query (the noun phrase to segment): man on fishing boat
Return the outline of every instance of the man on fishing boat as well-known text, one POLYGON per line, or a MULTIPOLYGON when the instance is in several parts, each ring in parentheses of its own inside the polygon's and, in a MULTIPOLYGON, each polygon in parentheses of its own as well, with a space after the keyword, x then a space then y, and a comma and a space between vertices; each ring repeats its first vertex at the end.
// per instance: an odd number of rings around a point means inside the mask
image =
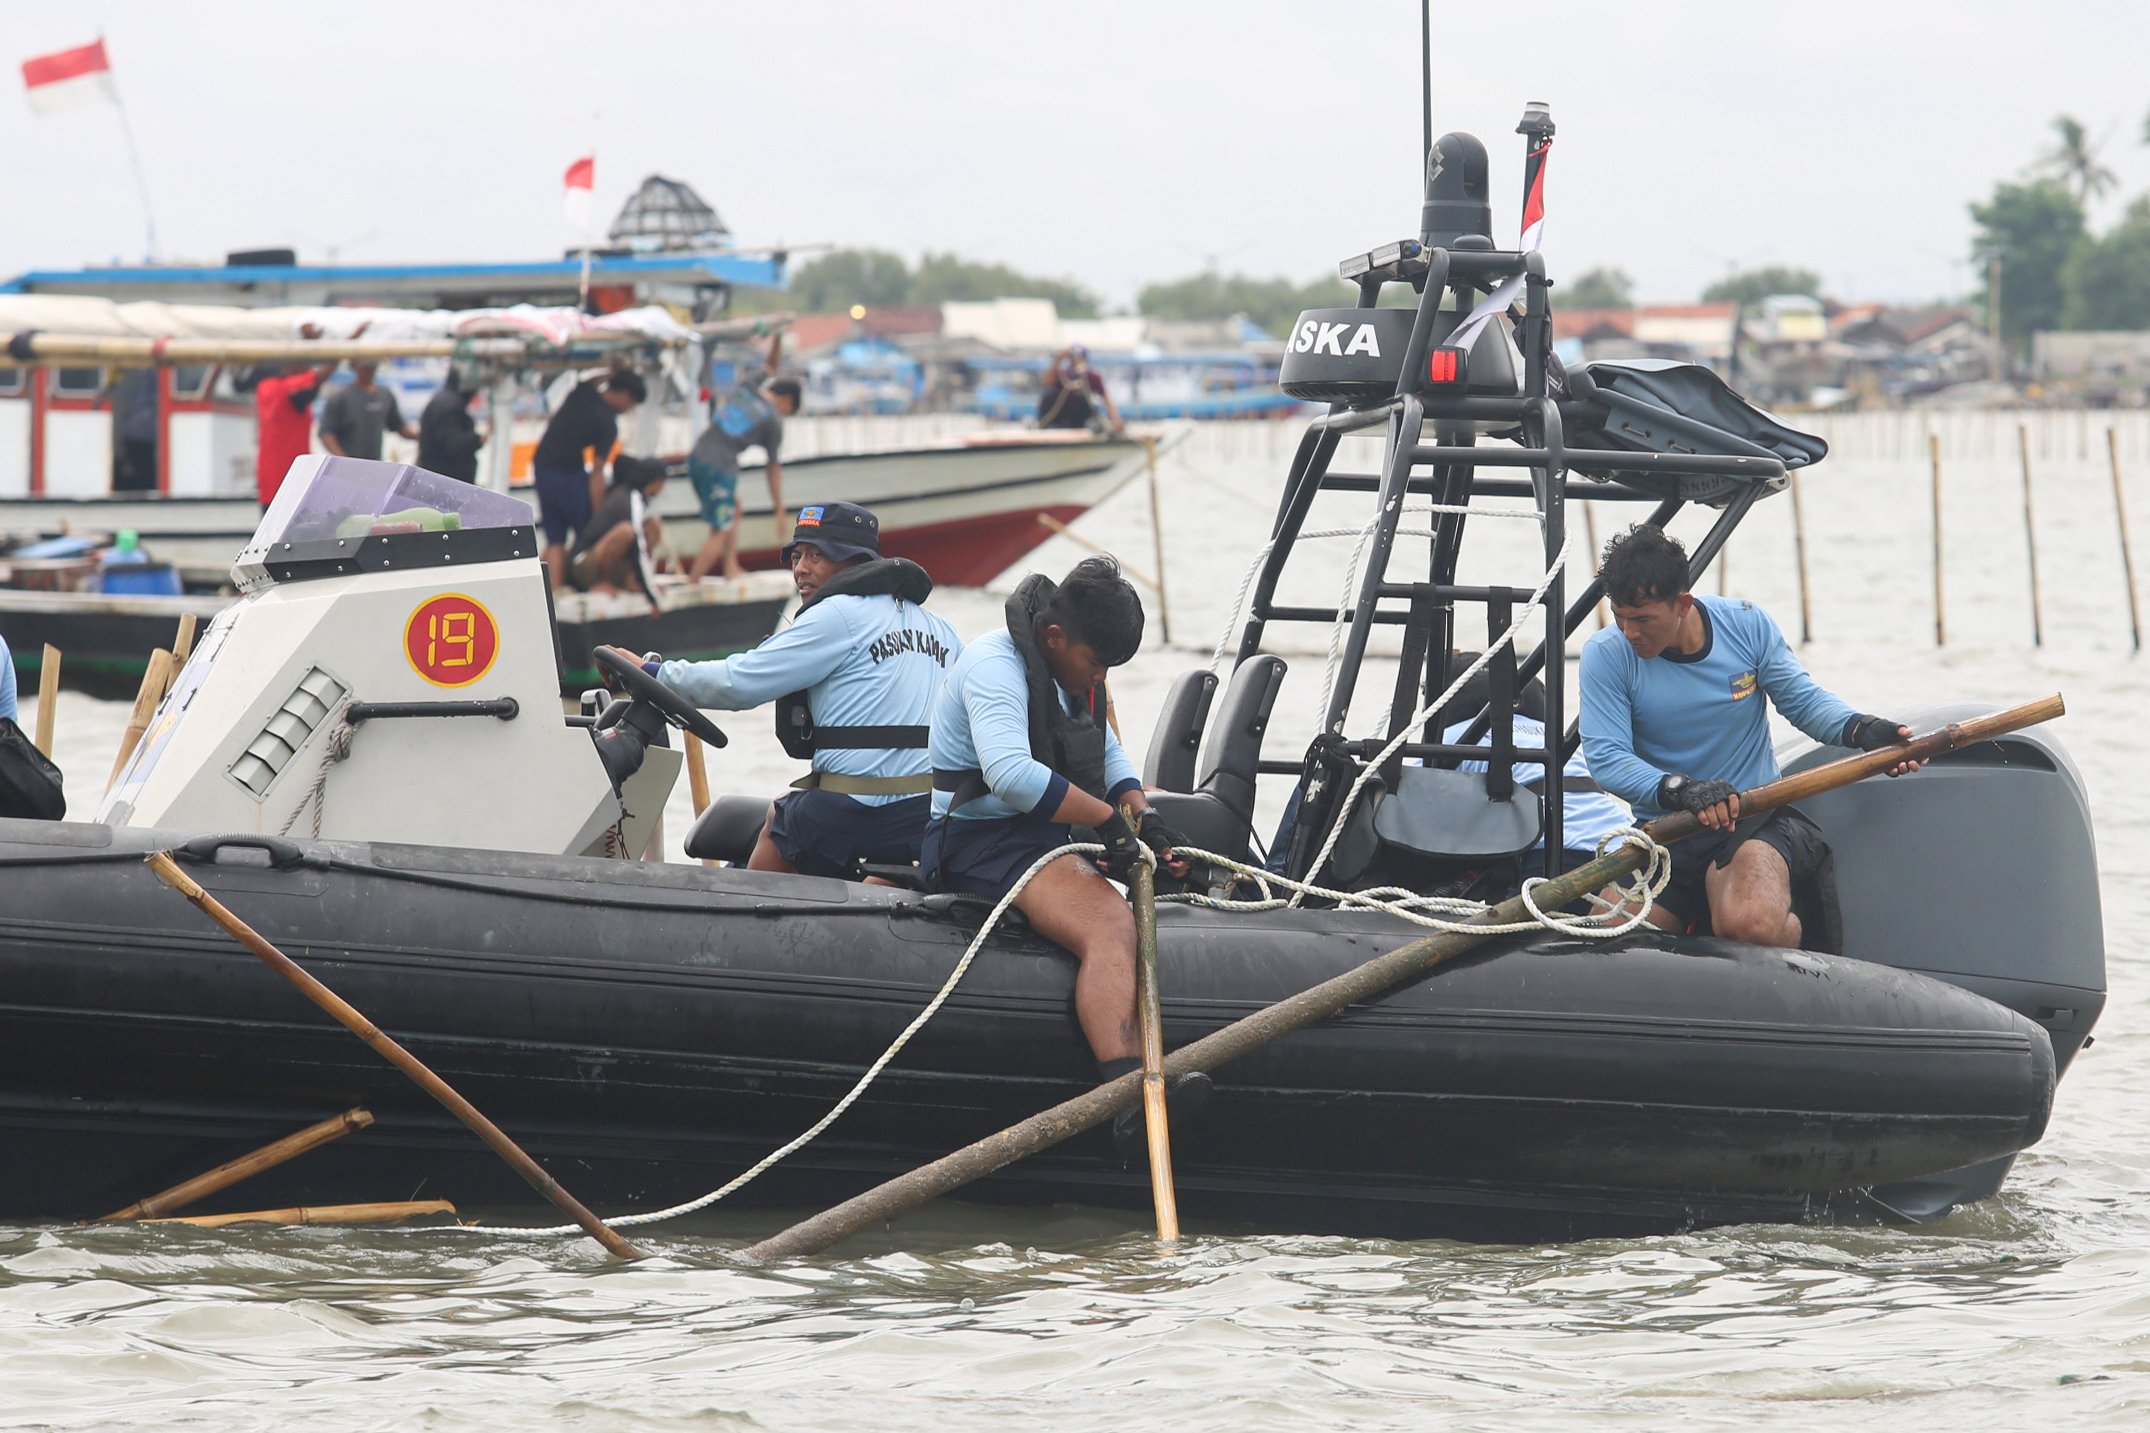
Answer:
MULTIPOLYGON (((1066 854, 1040 869, 1014 899, 1037 933, 1069 950, 1077 959, 1075 1014, 1104 1079, 1116 1079, 1141 1063, 1135 1006, 1136 927, 1128 904, 1097 871, 1125 880, 1146 844, 1162 856, 1184 840, 1148 808, 1139 775, 1106 721, 1104 679, 1108 670, 1131 659, 1139 645, 1145 620, 1139 596, 1110 557, 1086 558, 1058 586, 1039 574, 1025 580, 1006 603, 1006 627, 974 640, 952 669, 934 712, 930 745, 934 812, 923 843, 921 870, 932 888, 999 900, 1047 853, 1072 841, 1095 840, 1106 848, 1098 862, 1066 854)), ((1131 1107, 1114 1122, 1114 1143, 1125 1152, 1142 1137, 1141 1110, 1131 1107)), ((1192 1076, 1174 1085, 1175 1102, 1196 1106, 1207 1097, 1207 1077, 1192 1076)))
POLYGON ((1101 375, 1090 364, 1087 349, 1075 344, 1055 355, 1044 377, 1037 412, 1038 427, 1050 429, 1083 429, 1095 426, 1117 435, 1125 427, 1101 375))
POLYGON ((715 662, 645 661, 645 668, 700 707, 740 711, 776 701, 778 737, 793 756, 811 756, 813 771, 772 805, 749 862, 750 869, 852 878, 859 863, 908 865, 918 861, 932 781, 927 755, 927 726, 946 672, 963 647, 952 626, 921 606, 934 585, 922 568, 906 559, 879 556, 877 517, 857 504, 835 503, 803 507, 785 556, 803 604, 791 624, 750 651, 715 662))
POLYGON ((567 583, 566 547, 569 537, 587 525, 606 488, 605 473, 618 439, 618 419, 647 399, 646 385, 638 374, 624 369, 576 385, 549 421, 532 457, 532 469, 544 539, 543 560, 555 588, 567 583), (585 453, 593 455, 586 469, 585 453))
MULTIPOLYGON (((1588 639, 1580 663, 1581 733, 1589 770, 1602 787, 1630 803, 1639 822, 1679 809, 1695 813, 1706 830, 1672 846, 1672 880, 1650 913, 1651 922, 1667 930, 1709 929, 1726 938, 1785 948, 1800 946, 1804 925, 1793 909, 1794 885, 1820 871, 1829 849, 1814 823, 1791 807, 1741 819, 1738 793, 1779 777, 1763 698, 1802 732, 1824 744, 1876 751, 1911 736, 1907 726, 1856 711, 1818 685, 1794 657, 1772 617, 1751 602, 1691 593, 1688 555, 1661 527, 1639 523, 1606 544, 1600 573, 1617 622, 1588 639)), ((1908 760, 1890 769, 1891 777, 1918 769, 1908 760)))
POLYGON ((766 456, 765 474, 770 491, 777 529, 780 533, 785 511, 780 453, 784 419, 799 411, 802 391, 797 380, 778 377, 783 333, 773 336, 763 362, 763 377, 758 387, 743 384, 714 402, 710 422, 689 454, 688 472, 708 534, 690 562, 689 576, 697 581, 720 568, 728 580, 745 575, 737 554, 738 516, 736 497, 741 457, 750 447, 761 445, 766 456))

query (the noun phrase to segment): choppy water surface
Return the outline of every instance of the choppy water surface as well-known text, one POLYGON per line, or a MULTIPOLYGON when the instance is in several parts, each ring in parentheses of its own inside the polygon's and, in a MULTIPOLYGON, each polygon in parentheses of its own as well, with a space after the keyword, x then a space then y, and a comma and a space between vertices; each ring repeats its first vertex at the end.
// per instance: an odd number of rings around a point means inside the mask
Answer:
MULTIPOLYGON (((0 1228, 0 1427, 889 1428, 1332 1427, 1609 1427, 2138 1428, 2150 1411, 2150 1071, 2133 1043, 2144 1018, 2139 931, 2150 912, 2150 845, 2136 756, 2150 685, 2129 649, 2102 448, 2064 427, 2036 454, 2047 646, 2031 649, 2014 441, 1949 457, 1949 647, 1933 648, 1926 476, 1920 438, 1862 431, 1805 484, 1817 674, 1865 710, 1957 697, 2006 702, 2060 689, 2071 704, 2062 732, 2092 785, 2114 992, 2096 1039, 2060 1088, 2052 1129, 1996 1200, 1919 1231, 1747 1227, 1652 1239, 1517 1248, 1291 1237, 1205 1227, 1167 1254, 1130 1218, 1083 1209, 1019 1212, 947 1203, 817 1260, 761 1271, 732 1265, 728 1253, 784 1222, 774 1211, 719 1215, 642 1236, 659 1257, 621 1268, 582 1240, 535 1246, 443 1232, 0 1228)), ((1215 639, 1248 556, 1264 536, 1284 452, 1252 430, 1205 434, 1166 466, 1176 650, 1147 652, 1118 685, 1135 745, 1165 682, 1215 639)), ((1731 548, 1730 591, 1763 600, 1797 631, 1787 503, 1761 511, 1731 548)), ((94 802, 124 711, 66 697, 60 730, 79 812, 94 802)), ((717 786, 771 789, 790 773, 760 717, 734 719, 717 786)), ((1085 531, 1150 566, 1139 491, 1087 518, 1085 531)), ((1293 634, 1289 712, 1313 705, 1322 639, 1293 634)), ((944 594, 943 606, 967 633, 995 620, 995 594, 944 594)), ((1341 552, 1304 589, 1312 601, 1332 598, 1341 552)), ((1056 571, 1075 554, 1057 543, 1037 563, 1056 571)), ((1370 718, 1387 683, 1368 681, 1370 718)))

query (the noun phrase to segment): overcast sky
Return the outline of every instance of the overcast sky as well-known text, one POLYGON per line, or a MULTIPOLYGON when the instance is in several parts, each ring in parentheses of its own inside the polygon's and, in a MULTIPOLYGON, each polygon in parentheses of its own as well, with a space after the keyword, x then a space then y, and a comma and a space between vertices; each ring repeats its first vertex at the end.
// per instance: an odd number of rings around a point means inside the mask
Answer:
MULTIPOLYGON (((572 242, 561 217, 560 176, 571 158, 596 148, 598 213, 608 217, 649 171, 685 178, 713 203, 744 247, 823 242, 957 253, 1075 279, 1126 305, 1142 284, 1204 267, 1311 279, 1348 254, 1415 231, 1420 143, 1417 12, 1408 0, 881 4, 490 0, 319 4, 97 2, 8 9, 13 62, 104 35, 139 146, 165 257, 218 260, 228 249, 292 244, 304 259, 354 262, 545 258, 572 242)), ((1919 299, 1968 290, 1966 202, 2037 160, 2063 110, 2088 123, 2122 184, 2092 215, 2100 226, 2150 185, 2150 5, 2083 0, 1747 4, 1732 0, 1436 0, 1435 128, 1476 131, 1492 149, 1498 238, 1514 242, 1523 102, 1543 98, 1560 126, 1550 172, 1547 250, 1556 277, 1605 263, 1628 271, 1645 300, 1684 300, 1731 267, 1809 265, 1843 298, 1919 299)), ((34 115, 16 92, 0 104, 7 195, 0 272, 134 260, 144 251, 140 208, 112 110, 34 115)))

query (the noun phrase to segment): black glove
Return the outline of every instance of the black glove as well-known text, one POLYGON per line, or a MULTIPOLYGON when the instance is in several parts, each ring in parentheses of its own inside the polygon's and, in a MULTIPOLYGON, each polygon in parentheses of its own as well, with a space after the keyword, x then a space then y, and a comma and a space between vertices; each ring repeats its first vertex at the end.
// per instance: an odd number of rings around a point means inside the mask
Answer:
POLYGON ((1732 783, 1721 780, 1693 780, 1681 774, 1663 779, 1658 788, 1658 803, 1663 809, 1699 812, 1728 800, 1738 792, 1732 783))
POLYGON ((1145 808, 1139 815, 1136 828, 1139 839, 1161 858, 1165 857, 1173 848, 1188 844, 1188 838, 1170 826, 1153 810, 1145 808))
POLYGON ((1115 811, 1108 819, 1091 829, 1105 849, 1099 860, 1108 876, 1125 882, 1140 859, 1141 845, 1133 829, 1121 814, 1115 811))
POLYGON ((1843 732, 1844 744, 1865 751, 1872 751, 1899 744, 1906 740, 1900 733, 1903 724, 1870 714, 1859 714, 1850 719, 1843 732))

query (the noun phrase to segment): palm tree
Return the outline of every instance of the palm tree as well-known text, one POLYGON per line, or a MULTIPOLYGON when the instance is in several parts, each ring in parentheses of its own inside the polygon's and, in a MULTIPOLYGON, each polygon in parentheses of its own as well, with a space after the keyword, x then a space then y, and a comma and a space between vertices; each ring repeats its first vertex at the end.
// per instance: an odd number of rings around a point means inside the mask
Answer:
POLYGON ((2060 142, 2040 161, 2045 171, 2063 180, 2073 190, 2077 209, 2082 211, 2089 201, 2111 190, 2117 183, 2116 174, 2098 161, 2097 154, 2103 143, 2092 143, 2085 125, 2071 116, 2061 114, 2052 122, 2060 142))

